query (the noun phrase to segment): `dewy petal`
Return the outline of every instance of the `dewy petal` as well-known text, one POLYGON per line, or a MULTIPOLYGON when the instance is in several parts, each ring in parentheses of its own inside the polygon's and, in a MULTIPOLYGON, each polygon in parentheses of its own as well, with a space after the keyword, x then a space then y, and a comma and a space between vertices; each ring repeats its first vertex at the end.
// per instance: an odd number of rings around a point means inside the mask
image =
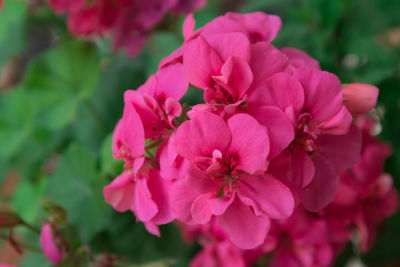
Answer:
POLYGON ((124 212, 130 209, 132 204, 133 199, 134 189, 133 175, 127 172, 123 172, 123 173, 114 179, 111 184, 104 187, 103 192, 106 202, 110 204, 113 208, 120 212, 124 212))
POLYGON ((294 206, 294 199, 292 194, 288 187, 270 175, 258 176, 244 175, 239 178, 237 187, 238 189, 238 195, 242 202, 252 207, 257 215, 261 213, 271 218, 278 219, 283 219, 287 218, 292 214, 294 206))
POLYGON ((243 111, 251 115, 261 124, 266 127, 270 141, 270 149, 269 158, 272 159, 276 157, 280 153, 292 142, 295 136, 293 124, 287 115, 281 110, 277 107, 271 106, 261 106, 257 107, 247 107, 243 108, 243 111))
POLYGON ((359 129, 353 124, 352 124, 349 129, 348 133, 344 135, 323 135, 319 136, 317 144, 320 154, 325 158, 333 163, 338 171, 344 170, 353 167, 357 162, 360 156, 361 148, 361 133, 359 129))
POLYGON ((249 98, 249 105, 253 105, 257 106, 264 105, 276 105, 284 111, 289 107, 293 106, 298 116, 299 115, 304 103, 304 92, 302 87, 298 80, 293 77, 287 73, 280 72, 272 75, 253 91, 249 98))
POLYGON ((251 53, 250 66, 253 72, 254 79, 253 86, 254 88, 259 84, 264 81, 270 76, 275 73, 279 72, 283 72, 287 70, 289 65, 289 61, 286 55, 280 51, 272 45, 266 42, 260 42, 251 45, 251 53))
POLYGON ((311 183, 307 187, 300 191, 300 197, 305 208, 310 211, 315 212, 320 210, 327 206, 331 202, 332 202, 338 189, 339 181, 335 166, 328 160, 323 157, 317 153, 315 153, 312 158, 315 168, 315 175, 311 183))
POLYGON ((234 244, 240 248, 245 249, 251 249, 261 245, 264 241, 269 230, 270 226, 269 219, 265 216, 257 216, 251 211, 250 207, 245 206, 237 197, 222 216, 217 216, 217 221, 220 227, 223 228, 226 233, 234 244))
POLYGON ((231 33, 221 33, 210 36, 207 40, 210 45, 218 54, 223 61, 227 61, 230 57, 234 56, 242 58, 246 61, 250 61, 250 44, 248 39, 245 34, 238 32, 233 32, 231 33))
POLYGON ((296 150, 291 153, 289 158, 290 162, 288 173, 288 181, 294 186, 298 188, 303 188, 310 184, 310 183, 314 177, 315 173, 315 169, 314 164, 307 152, 302 150, 296 150))
POLYGON ((228 82, 233 88, 233 99, 238 100, 242 99, 246 93, 250 86, 253 80, 253 75, 251 70, 247 62, 243 59, 239 57, 233 56, 228 59, 228 60, 223 66, 221 70, 222 76, 226 78, 228 82))
POLYGON ((247 114, 242 113, 233 116, 227 121, 232 135, 232 141, 227 154, 237 156, 238 160, 236 168, 250 174, 262 173, 266 171, 267 167, 267 159, 270 147, 270 142, 264 127, 257 122, 254 118, 247 114))
POLYGON ((307 112, 311 114, 313 123, 319 124, 327 120, 336 114, 340 110, 343 105, 343 97, 341 84, 339 79, 333 74, 328 72, 306 67, 302 67, 295 70, 293 74, 295 78, 297 78, 303 86, 305 99, 304 104, 303 111, 307 112))
POLYGON ((187 44, 183 54, 183 59, 184 69, 187 77, 189 81, 192 85, 202 89, 205 89, 210 86, 211 82, 211 77, 219 74, 220 69, 222 65, 222 61, 217 53, 201 35, 199 38, 187 44))
POLYGON ((183 122, 175 134, 175 140, 177 152, 184 157, 194 160, 197 157, 210 157, 215 149, 224 152, 231 142, 232 137, 228 126, 222 118, 214 114, 206 112, 196 113, 192 120, 183 122))
POLYGON ((286 47, 280 49, 282 52, 286 54, 290 61, 291 65, 295 67, 295 68, 304 67, 309 67, 317 69, 321 69, 318 61, 313 58, 303 51, 290 47, 286 47))

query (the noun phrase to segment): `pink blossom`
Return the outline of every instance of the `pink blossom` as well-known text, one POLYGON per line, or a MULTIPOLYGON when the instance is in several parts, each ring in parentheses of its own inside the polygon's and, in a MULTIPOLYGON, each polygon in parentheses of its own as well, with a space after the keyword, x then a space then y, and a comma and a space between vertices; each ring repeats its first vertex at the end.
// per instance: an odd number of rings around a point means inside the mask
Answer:
POLYGON ((61 263, 63 257, 63 253, 61 249, 57 243, 57 236, 54 235, 54 229, 49 223, 45 223, 42 227, 40 235, 40 245, 43 252, 47 259, 53 263, 55 265, 57 265, 61 263))
POLYGON ((282 48, 279 50, 286 54, 289 59, 291 64, 294 68, 305 67, 309 67, 317 69, 320 69, 320 65, 318 61, 314 59, 305 52, 294 48, 288 47, 284 47, 286 48, 282 48))
POLYGON ((348 110, 354 115, 360 115, 366 113, 374 108, 377 102, 378 95, 379 93, 379 89, 373 85, 356 83, 352 83, 343 87, 344 103, 348 110))
POLYGON ((203 112, 198 114, 191 120, 183 123, 178 129, 175 136, 177 153, 191 162, 185 178, 178 180, 172 185, 170 193, 171 205, 178 219, 184 222, 204 224, 209 222, 214 215, 219 226, 224 229, 232 242, 242 248, 252 248, 261 244, 264 240, 269 228, 269 218, 286 218, 291 214, 293 207, 293 199, 289 189, 273 177, 265 174, 269 149, 269 138, 264 128, 257 121, 247 114, 234 115, 226 122, 215 114, 203 112))
POLYGON ((394 213, 398 208, 398 194, 393 185, 393 178, 388 174, 383 172, 384 163, 387 157, 391 155, 392 151, 391 147, 383 143, 376 138, 370 135, 371 128, 374 124, 372 119, 367 117, 362 117, 357 120, 358 125, 362 126, 363 134, 363 146, 360 161, 350 170, 342 172, 340 176, 341 180, 338 192, 332 204, 327 209, 328 215, 337 220, 345 224, 348 229, 356 228, 358 232, 360 250, 364 252, 368 251, 371 247, 375 239, 377 228, 380 222, 394 213))
POLYGON ((343 104, 343 98, 340 81, 332 74, 314 68, 300 67, 295 69, 292 75, 287 73, 277 73, 272 75, 257 87, 249 98, 249 113, 261 121, 265 116, 262 110, 267 106, 277 105, 293 123, 295 131, 295 136, 288 148, 273 164, 281 165, 280 170, 287 168, 287 173, 283 175, 283 180, 287 179, 287 183, 299 189, 299 198, 307 209, 314 211, 320 210, 333 200, 338 185, 337 172, 352 167, 358 159, 360 150, 360 137, 357 128, 351 125, 352 121, 351 115, 343 104))

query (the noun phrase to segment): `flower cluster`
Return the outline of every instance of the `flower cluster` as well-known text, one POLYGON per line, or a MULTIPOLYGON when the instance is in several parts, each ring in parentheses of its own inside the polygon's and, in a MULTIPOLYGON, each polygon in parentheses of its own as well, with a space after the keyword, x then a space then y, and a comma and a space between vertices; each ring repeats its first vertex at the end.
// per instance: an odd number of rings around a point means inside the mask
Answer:
POLYGON ((391 148, 370 134, 375 124, 374 120, 368 117, 359 117, 356 122, 357 126, 362 129, 363 141, 361 157, 354 167, 341 173, 339 188, 332 203, 319 212, 309 212, 299 205, 295 208, 291 217, 285 220, 273 221, 269 235, 261 246, 251 250, 243 250, 230 242, 224 230, 213 223, 206 225, 181 225, 183 235, 186 241, 192 241, 197 239, 203 248, 191 262, 191 267, 212 266, 233 266, 237 267, 250 266, 256 262, 262 265, 268 262, 270 267, 286 266, 323 267, 332 265, 335 258, 348 242, 353 241, 360 252, 364 253, 368 251, 374 242, 379 223, 397 210, 398 206, 398 194, 392 185, 392 177, 382 171, 385 160, 391 153, 391 148))
POLYGON ((81 0, 49 0, 49 4, 55 12, 63 14, 68 14, 68 27, 70 32, 74 35, 80 36, 97 35, 112 35, 113 49, 117 50, 121 48, 125 48, 128 54, 132 56, 136 55, 144 45, 150 30, 169 12, 183 12, 188 13, 201 7, 205 4, 205 0, 149 0, 145 1, 137 0, 95 0, 91 1, 81 0))
POLYGON ((124 172, 103 189, 106 201, 120 212, 131 210, 152 234, 159 235, 158 225, 177 220, 191 231, 205 236, 201 242, 205 248, 193 261, 193 266, 235 266, 228 263, 232 260, 239 266, 273 252, 276 266, 292 266, 285 263, 299 262, 307 266, 325 266, 349 238, 349 232, 353 227, 361 229, 363 242, 368 245, 373 238, 375 225, 394 210, 396 202, 389 175, 380 176, 384 159, 388 154, 387 149, 373 148, 380 150, 380 165, 376 166, 375 152, 366 152, 372 144, 382 148, 381 143, 372 138, 362 146, 362 132, 356 125, 354 117, 367 112, 375 106, 378 94, 377 87, 354 83, 343 88, 336 75, 321 70, 318 62, 302 51, 292 48, 276 48, 271 43, 280 30, 281 20, 277 16, 257 12, 248 14, 227 13, 196 30, 193 15, 188 15, 183 25, 184 44, 162 61, 158 71, 136 90, 125 91, 123 116, 115 128, 113 140, 113 157, 125 160, 124 172), (194 105, 190 110, 179 102, 190 86, 202 90, 205 103, 194 105), (385 202, 388 197, 394 204, 384 211, 368 203, 385 202), (357 182, 357 187, 346 185, 357 182), (375 168, 373 172, 366 168, 375 168))

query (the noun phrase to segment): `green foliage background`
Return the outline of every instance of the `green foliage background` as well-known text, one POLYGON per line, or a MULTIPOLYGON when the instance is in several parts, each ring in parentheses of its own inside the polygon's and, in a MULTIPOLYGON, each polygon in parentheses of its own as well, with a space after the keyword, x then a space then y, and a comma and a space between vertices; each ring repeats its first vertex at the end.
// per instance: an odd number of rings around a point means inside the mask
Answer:
MULTIPOLYGON (((162 239, 147 234, 142 224, 136 224, 133 214, 118 214, 103 201, 102 188, 121 171, 122 165, 111 157, 111 133, 123 110, 123 91, 136 88, 149 76, 156 71, 159 61, 182 43, 181 28, 183 18, 167 17, 149 40, 143 52, 135 58, 127 58, 124 53, 111 54, 107 40, 88 42, 71 37, 68 33, 63 17, 55 16, 46 6, 33 12, 25 1, 5 0, 3 10, 0 14, 0 69, 5 70, 13 60, 20 63, 15 70, 20 76, 19 82, 9 90, 0 92, 0 184, 11 169, 19 172, 19 183, 11 199, 2 197, 1 201, 19 213, 27 222, 38 225, 47 218, 41 207, 43 200, 50 199, 66 209, 71 230, 77 241, 74 246, 89 245, 96 254, 106 251, 125 257, 126 261, 142 264, 151 261, 172 258, 177 260, 176 266, 185 266, 198 248, 183 243, 175 226, 169 225, 161 227, 162 239)), ((281 16, 283 23, 282 31, 274 44, 279 47, 292 46, 304 50, 320 61, 322 68, 338 75, 343 83, 358 82, 372 83, 381 88, 378 109, 383 130, 380 137, 394 147, 394 153, 387 163, 387 171, 393 175, 396 187, 400 188, 400 6, 399 0, 269 0, 225 1, 209 0, 208 6, 196 14, 197 26, 201 26, 220 14, 233 9, 239 12, 263 11, 281 16), (389 37, 397 34, 397 43, 389 37)), ((362 257, 364 262, 377 266, 390 262, 400 265, 400 214, 397 213, 386 222, 372 251, 362 257)), ((21 266, 49 266, 48 261, 38 254, 27 254, 21 266)), ((185 98, 186 102, 195 103, 201 101, 201 95, 191 91, 185 98)), ((338 260, 338 267, 342 265, 353 253, 350 246, 338 260)), ((37 246, 37 238, 21 230, 31 243, 37 246)))

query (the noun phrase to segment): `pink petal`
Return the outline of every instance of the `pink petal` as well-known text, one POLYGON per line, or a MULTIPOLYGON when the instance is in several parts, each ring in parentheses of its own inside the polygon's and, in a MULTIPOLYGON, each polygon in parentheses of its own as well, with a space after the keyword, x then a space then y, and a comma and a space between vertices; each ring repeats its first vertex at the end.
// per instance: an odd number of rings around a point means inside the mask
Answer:
POLYGON ((40 245, 44 255, 45 255, 47 259, 53 263, 55 265, 57 265, 61 263, 63 257, 63 253, 61 249, 57 246, 51 225, 49 223, 45 223, 42 227, 40 234, 40 245))
POLYGON ((203 112, 205 113, 197 113, 192 120, 183 122, 177 130, 175 136, 175 140, 177 152, 184 157, 194 160, 197 157, 210 157, 215 149, 224 152, 231 142, 232 137, 228 126, 223 119, 218 116, 211 113, 203 112))
POLYGON ((332 117, 319 125, 318 127, 320 130, 322 135, 323 134, 342 135, 347 133, 351 124, 353 120, 353 119, 350 113, 345 106, 342 106, 338 112, 332 117))
POLYGON ((302 67, 295 70, 293 74, 295 78, 297 78, 303 86, 305 99, 303 110, 310 113, 312 116, 312 121, 316 124, 321 123, 335 115, 339 111, 343 104, 343 99, 341 83, 337 77, 331 73, 310 68, 302 67))
POLYGON ((290 47, 286 47, 280 49, 282 52, 286 54, 290 61, 291 65, 292 65, 296 68, 303 67, 309 67, 317 69, 321 69, 318 61, 313 58, 303 51, 290 47))
POLYGON ((188 40, 191 36, 194 30, 195 26, 195 22, 194 18, 193 13, 189 13, 186 17, 183 24, 183 35, 185 40, 188 40))
POLYGON ((217 197, 210 200, 209 203, 211 210, 212 214, 215 215, 222 215, 230 205, 231 205, 235 198, 235 194, 231 194, 229 198, 221 197, 217 197))
POLYGON ((315 175, 312 181, 305 189, 301 190, 300 195, 302 201, 305 208, 311 212, 315 212, 320 210, 327 206, 334 198, 338 188, 339 180, 337 175, 335 166, 331 162, 320 155, 315 153, 312 158, 315 168, 315 175))
POLYGON ((137 180, 135 184, 134 201, 132 207, 132 209, 139 220, 145 222, 150 220, 156 215, 159 210, 156 204, 152 198, 150 191, 148 188, 147 180, 143 178, 137 180))
POLYGON ((379 89, 373 85, 367 84, 356 83, 352 83, 343 87, 344 103, 350 112, 354 115, 360 115, 368 112, 374 108, 376 104, 379 93, 379 89))
POLYGON ((169 202, 169 191, 171 182, 166 180, 162 179, 158 170, 151 169, 149 173, 148 182, 148 187, 153 200, 157 207, 158 211, 156 215, 150 220, 157 224, 165 224, 171 222, 174 218, 169 202))
POLYGON ((302 87, 298 80, 294 78, 290 75, 286 73, 281 72, 272 75, 259 86, 253 92, 249 98, 249 104, 258 106, 261 105, 276 105, 284 111, 289 107, 293 106, 298 116, 303 106, 304 102, 304 92, 302 87))
POLYGON ((294 200, 291 192, 288 187, 273 177, 268 175, 262 176, 255 176, 247 175, 239 177, 238 186, 238 195, 242 202, 249 206, 252 206, 256 214, 258 215, 262 214, 275 219, 284 219, 288 217, 292 214, 294 206, 294 200))
POLYGON ((188 81, 185 74, 183 64, 179 63, 175 64, 171 64, 159 70, 156 74, 157 85, 156 90, 154 97, 158 99, 162 98, 163 99, 172 98, 179 101, 186 93, 188 89, 189 85, 188 81))
POLYGON ((272 106, 261 106, 259 107, 247 107, 243 108, 243 111, 251 115, 261 124, 267 128, 271 146, 269 158, 272 159, 276 157, 280 153, 293 141, 295 135, 294 131, 294 127, 291 121, 288 117, 283 111, 276 107, 272 106))
POLYGON ((231 33, 220 33, 210 36, 207 40, 210 45, 218 54, 223 61, 227 61, 230 57, 234 56, 239 57, 248 62, 250 58, 250 44, 248 39, 245 34, 238 32, 233 32, 231 33))
POLYGON ((248 32, 251 40, 253 44, 260 41, 271 42, 276 37, 279 32, 281 28, 282 23, 279 17, 274 15, 268 15, 263 12, 256 12, 245 14, 234 13, 229 11, 225 16, 239 23, 244 26, 244 27, 248 32))
POLYGON ((191 207, 191 211, 192 217, 195 222, 199 224, 204 224, 209 222, 211 218, 212 215, 209 203, 209 200, 214 197, 215 197, 215 193, 209 193, 205 194, 202 194, 197 197, 193 202, 191 207))
POLYGON ((343 135, 320 135, 317 143, 320 154, 326 159, 330 161, 334 164, 338 171, 344 170, 353 167, 357 162, 360 156, 361 146, 361 132, 355 125, 351 125, 347 134, 343 135))
POLYGON ((249 88, 253 80, 252 72, 247 62, 243 59, 239 57, 233 56, 228 59, 228 60, 223 66, 221 70, 222 76, 226 78, 228 82, 233 88, 234 90, 233 94, 233 98, 237 100, 242 99, 245 94, 249 88))
POLYGON ((127 172, 123 172, 123 173, 114 179, 111 184, 104 187, 103 192, 106 202, 110 204, 113 208, 120 212, 124 212, 130 209, 132 204, 133 199, 134 189, 133 175, 127 172))
POLYGON ((240 248, 245 249, 251 249, 261 245, 264 241, 269 230, 270 224, 269 219, 264 216, 257 216, 252 212, 250 208, 244 205, 241 201, 236 198, 223 215, 217 217, 217 221, 219 225, 226 233, 229 237, 232 242, 240 248))
POLYGON ((170 203, 172 209, 177 219, 182 222, 190 224, 194 223, 191 213, 191 208, 192 204, 195 199, 199 194, 196 193, 188 187, 183 179, 179 179, 181 180, 177 180, 171 185, 169 193, 170 203))
POLYGON ((266 42, 258 42, 258 43, 251 45, 251 55, 250 66, 253 72, 254 78, 253 86, 256 87, 260 83, 266 80, 270 76, 275 73, 280 72, 286 71, 289 65, 289 61, 286 55, 280 51, 272 45, 266 42))
POLYGON ((144 222, 145 227, 148 232, 156 236, 160 237, 160 233, 159 229, 157 225, 151 221, 147 222, 144 222))
POLYGON ((294 186, 298 188, 303 188, 310 184, 310 183, 314 177, 315 173, 315 169, 314 164, 307 152, 300 150, 294 150, 290 155, 290 166, 288 172, 288 179, 290 183, 294 186))
POLYGON ((236 168, 250 174, 261 173, 265 172, 267 168, 267 159, 269 152, 270 145, 269 143, 269 139, 264 127, 257 122, 254 118, 247 114, 242 113, 233 116, 227 121, 232 135, 232 140, 228 152, 229 155, 233 155, 237 157, 237 163, 236 168))
POLYGON ((211 82, 212 82, 211 77, 219 74, 220 69, 222 65, 222 61, 217 53, 201 35, 199 38, 187 44, 183 54, 183 62, 186 75, 190 83, 194 86, 203 89, 205 89, 210 86, 211 82))

